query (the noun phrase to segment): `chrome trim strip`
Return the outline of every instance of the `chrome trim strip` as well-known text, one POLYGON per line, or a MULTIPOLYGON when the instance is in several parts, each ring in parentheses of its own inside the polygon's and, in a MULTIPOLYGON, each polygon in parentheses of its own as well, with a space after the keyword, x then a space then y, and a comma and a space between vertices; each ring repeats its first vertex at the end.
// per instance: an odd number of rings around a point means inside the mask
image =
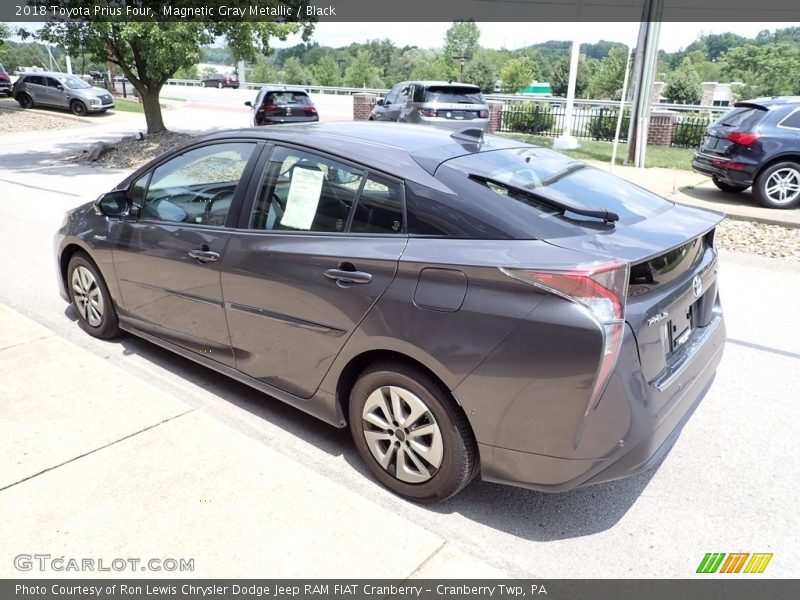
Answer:
POLYGON ((716 315, 708 326, 704 327, 701 335, 686 344, 684 353, 676 363, 666 368, 664 374, 650 384, 657 391, 661 392, 670 387, 689 365, 698 352, 712 336, 716 334, 722 321, 721 315, 716 315))
POLYGON ((290 325, 323 333, 338 336, 345 334, 346 330, 332 326, 305 320, 264 309, 236 303, 229 302, 228 305, 231 309, 263 317, 290 325))
POLYGON ((179 291, 143 283, 124 278, 122 278, 121 281, 139 286, 144 288, 177 296, 182 298, 201 303, 219 307, 223 307, 223 303, 219 301, 179 291))

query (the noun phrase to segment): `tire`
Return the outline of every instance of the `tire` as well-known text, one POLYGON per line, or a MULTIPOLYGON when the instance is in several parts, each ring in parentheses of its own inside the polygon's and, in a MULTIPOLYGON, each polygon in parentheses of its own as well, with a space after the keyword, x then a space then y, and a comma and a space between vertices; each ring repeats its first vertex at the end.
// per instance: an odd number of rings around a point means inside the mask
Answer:
POLYGON ((207 86, 206 82, 201 82, 200 86, 203 88, 206 88, 207 86))
POLYGON ((32 97, 26 93, 23 93, 18 95, 16 99, 21 108, 25 109, 29 109, 35 107, 32 97))
POLYGON ((750 186, 745 186, 729 184, 718 180, 716 176, 712 176, 712 181, 717 188, 724 192, 729 193, 738 193, 742 192, 750 186))
POLYGON ((753 192, 757 200, 764 206, 770 208, 785 209, 800 205, 800 164, 788 161, 772 164, 760 173, 753 187, 753 192))
POLYGON ((381 361, 369 367, 360 375, 351 392, 349 408, 350 429, 358 452, 373 475, 387 488, 406 499, 418 502, 438 502, 457 494, 476 476, 479 462, 476 442, 466 417, 445 388, 428 374, 401 362, 381 361))
POLYGON ((88 114, 88 110, 86 106, 82 101, 78 100, 73 100, 70 104, 70 109, 73 114, 80 116, 85 116, 88 114))
POLYGON ((119 335, 119 326, 118 317, 111 297, 104 280, 93 263, 86 254, 79 252, 71 257, 67 270, 67 288, 69 292, 70 301, 78 313, 78 322, 81 329, 93 336, 102 339, 109 339, 119 335))
POLYGON ((218 89, 223 89, 223 87, 224 87, 222 82, 218 82, 218 86, 217 84, 218 89))

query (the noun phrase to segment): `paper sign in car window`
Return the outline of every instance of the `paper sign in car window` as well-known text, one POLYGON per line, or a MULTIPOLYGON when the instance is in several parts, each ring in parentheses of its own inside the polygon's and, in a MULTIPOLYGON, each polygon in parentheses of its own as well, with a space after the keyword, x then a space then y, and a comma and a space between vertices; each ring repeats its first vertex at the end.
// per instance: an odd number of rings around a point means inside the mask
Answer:
POLYGON ((324 173, 319 170, 300 167, 293 167, 290 186, 287 198, 286 208, 280 225, 296 229, 310 230, 313 221, 316 213, 320 197, 324 173))

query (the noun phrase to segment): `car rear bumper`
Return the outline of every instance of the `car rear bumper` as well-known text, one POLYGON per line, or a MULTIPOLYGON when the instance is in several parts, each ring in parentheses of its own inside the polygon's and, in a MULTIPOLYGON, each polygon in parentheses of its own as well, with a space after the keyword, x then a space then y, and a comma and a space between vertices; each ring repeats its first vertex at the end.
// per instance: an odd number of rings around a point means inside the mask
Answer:
MULTIPOLYGON (((606 415, 597 415, 600 421, 607 417, 608 424, 598 423, 587 426, 585 435, 611 438, 621 421, 627 420, 614 450, 599 458, 566 458, 526 452, 479 443, 482 479, 489 481, 550 492, 561 492, 582 486, 606 482, 639 474, 657 463, 668 451, 710 386, 723 353, 725 334, 724 319, 721 310, 717 309, 714 318, 702 334, 703 338, 685 364, 665 382, 661 381, 647 384, 640 371, 617 369, 600 403, 606 403, 606 415)), ((636 359, 635 341, 627 339, 620 360, 627 364, 636 359)), ((553 427, 560 426, 569 434, 569 427, 554 422, 553 427)))
POLYGON ((255 123, 256 126, 283 124, 310 123, 319 121, 319 117, 315 115, 314 117, 298 116, 297 117, 291 116, 281 116, 265 117, 259 122, 255 123))
POLYGON ((736 158, 732 159, 709 155, 698 151, 694 153, 692 164, 693 171, 709 176, 714 177, 721 181, 732 185, 743 186, 752 186, 755 173, 757 169, 757 165, 740 162, 736 158))
POLYGON ((461 130, 467 128, 479 128, 487 132, 489 125, 489 118, 467 119, 449 119, 441 117, 419 117, 418 124, 430 125, 442 128, 457 130, 461 130))

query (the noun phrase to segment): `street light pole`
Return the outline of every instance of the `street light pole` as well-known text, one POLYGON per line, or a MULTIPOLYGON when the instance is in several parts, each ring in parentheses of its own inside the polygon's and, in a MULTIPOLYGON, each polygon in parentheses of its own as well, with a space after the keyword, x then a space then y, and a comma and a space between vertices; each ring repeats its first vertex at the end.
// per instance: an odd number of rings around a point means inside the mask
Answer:
POLYGON ((460 66, 460 71, 459 82, 463 82, 464 67, 466 62, 471 57, 464 55, 457 56, 453 56, 452 58, 459 60, 460 66))
POLYGON ((578 141, 571 133, 576 87, 577 74, 579 59, 580 41, 573 40, 572 45, 568 83, 568 88, 563 127, 562 135, 554 140, 553 145, 553 149, 575 149, 579 147, 578 141))

